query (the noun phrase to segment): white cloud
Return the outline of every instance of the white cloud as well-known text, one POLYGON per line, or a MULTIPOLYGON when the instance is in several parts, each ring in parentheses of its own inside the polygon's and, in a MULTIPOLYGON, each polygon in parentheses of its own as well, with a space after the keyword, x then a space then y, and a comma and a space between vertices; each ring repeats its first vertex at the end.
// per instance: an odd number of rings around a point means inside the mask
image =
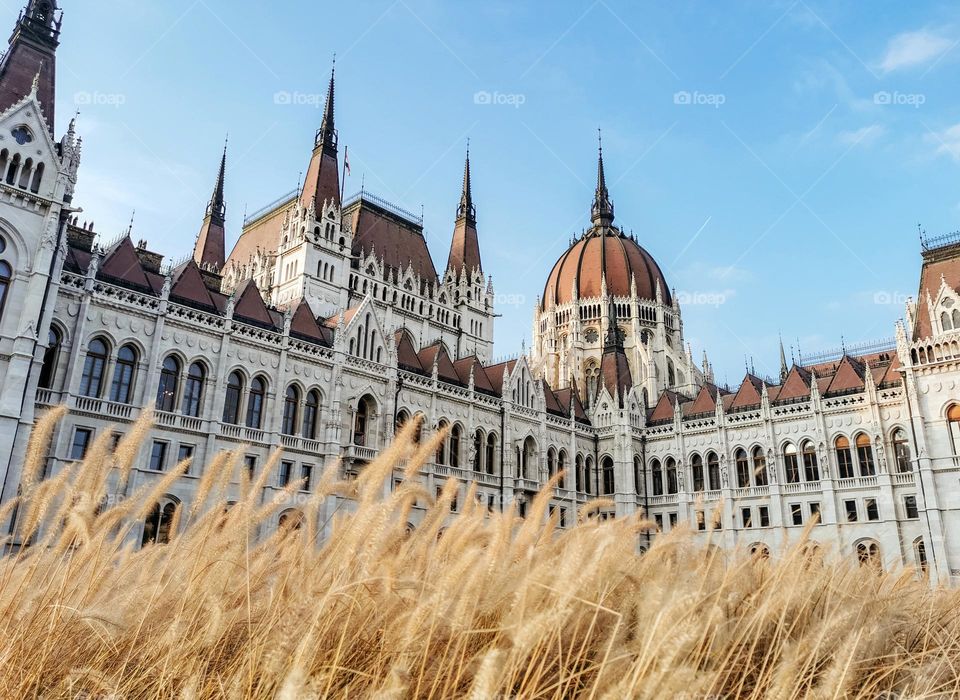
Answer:
POLYGON ((838 136, 841 143, 848 146, 868 146, 872 144, 886 133, 886 129, 881 124, 874 124, 852 131, 843 131, 838 136))
POLYGON ((885 73, 919 66, 940 58, 955 45, 954 40, 926 30, 911 32, 906 32, 893 37, 889 42, 884 56, 880 62, 880 68, 885 73))
POLYGON ((956 124, 938 133, 932 133, 927 135, 927 141, 931 143, 935 146, 937 154, 946 155, 960 161, 960 124, 956 124))

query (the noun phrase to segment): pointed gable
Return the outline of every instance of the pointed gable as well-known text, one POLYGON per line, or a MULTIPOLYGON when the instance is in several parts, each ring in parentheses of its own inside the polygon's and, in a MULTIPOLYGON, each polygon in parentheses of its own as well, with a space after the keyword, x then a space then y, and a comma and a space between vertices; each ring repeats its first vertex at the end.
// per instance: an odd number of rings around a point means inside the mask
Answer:
POLYGON ((404 330, 399 330, 395 335, 395 341, 397 352, 397 360, 398 364, 401 368, 420 373, 425 372, 409 334, 404 330))
POLYGON ((718 393, 717 387, 710 384, 705 384, 701 389, 698 395, 689 408, 689 415, 697 415, 716 412, 716 400, 718 393))
POLYGON ((290 332, 291 336, 304 340, 330 346, 331 342, 329 329, 325 329, 319 325, 309 305, 305 299, 301 299, 291 319, 290 332))
POLYGON ((777 396, 776 401, 783 401, 809 398, 811 391, 811 382, 812 374, 807 370, 795 364, 787 378, 783 384, 777 396))
POLYGON ((477 356, 474 355, 455 362, 454 366, 462 384, 469 385, 471 370, 473 373, 474 389, 488 394, 496 394, 488 376, 477 356))
POLYGON ((566 415, 563 408, 552 389, 545 379, 540 380, 545 399, 545 405, 547 412, 557 415, 566 415))
POLYGON ((898 355, 894 354, 892 359, 883 376, 882 379, 876 380, 875 383, 878 387, 884 385, 899 384, 902 379, 902 375, 900 371, 902 367, 902 364, 898 355))
POLYGON ((843 393, 865 389, 865 365, 857 359, 845 355, 839 364, 823 395, 843 393))
POLYGON ((217 306, 204 282, 201 272, 195 261, 190 260, 174 272, 174 281, 171 288, 170 295, 171 300, 187 305, 197 307, 202 309, 216 311, 217 306))
POLYGON ((97 273, 98 278, 108 282, 131 287, 150 293, 154 292, 134 246, 128 234, 122 238, 106 253, 97 273))
POLYGON ((571 386, 554 392, 557 400, 561 406, 563 411, 563 415, 570 416, 571 401, 573 405, 574 418, 577 422, 590 425, 589 418, 580 400, 576 386, 571 386))
POLYGON ((459 384, 460 379, 452 362, 444 346, 438 342, 433 345, 423 349, 418 355, 419 360, 425 371, 432 373, 434 362, 436 362, 438 369, 438 377, 442 380, 450 383, 459 384))
POLYGON ((245 280, 237 290, 236 302, 234 308, 234 317, 258 325, 270 328, 275 328, 274 320, 262 297, 258 288, 252 280, 245 280))
POLYGON ((514 368, 517 364, 517 360, 511 360, 486 367, 486 372, 495 391, 498 396, 502 393, 505 377, 512 373, 514 368))
POLYGON ((762 393, 763 381, 757 377, 748 372, 728 409, 733 410, 757 407, 761 405, 762 401, 762 393))
POLYGON ((679 395, 666 389, 661 396, 656 406, 650 415, 649 420, 650 423, 672 421, 675 413, 675 408, 679 400, 679 395))

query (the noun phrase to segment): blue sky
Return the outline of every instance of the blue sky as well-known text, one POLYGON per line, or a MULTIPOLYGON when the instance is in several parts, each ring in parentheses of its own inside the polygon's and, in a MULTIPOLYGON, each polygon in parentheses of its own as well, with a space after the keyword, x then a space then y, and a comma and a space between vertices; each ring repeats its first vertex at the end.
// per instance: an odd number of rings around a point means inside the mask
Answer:
MULTIPOLYGON (((309 156, 333 52, 338 54, 337 118, 341 145, 350 148, 352 171, 346 190, 357 191, 363 175, 368 189, 414 212, 423 207, 434 262, 444 267, 458 199, 465 141, 470 137, 484 266, 500 297, 496 353, 513 353, 529 338, 533 305, 554 262, 588 221, 595 177, 596 129, 602 125, 607 175, 619 220, 657 259, 684 301, 685 330, 697 358, 706 347, 721 381, 738 382, 749 354, 760 373, 776 374, 778 333, 807 353, 891 336, 906 297, 916 293, 920 263, 917 223, 934 235, 960 228, 960 104, 955 96, 960 55, 960 15, 955 4, 810 0, 664 3, 590 0, 544 2, 395 0, 257 2, 253 0, 115 0, 93 3, 63 0, 66 12, 59 61, 58 132, 79 103, 85 146, 78 200, 108 239, 123 229, 136 208, 135 236, 175 259, 188 254, 212 186, 224 134, 229 131, 228 246, 236 239, 245 207, 252 211, 294 188, 309 156), (292 104, 278 104, 277 92, 293 94, 292 104)), ((18 8, 4 4, 11 26, 18 8)))

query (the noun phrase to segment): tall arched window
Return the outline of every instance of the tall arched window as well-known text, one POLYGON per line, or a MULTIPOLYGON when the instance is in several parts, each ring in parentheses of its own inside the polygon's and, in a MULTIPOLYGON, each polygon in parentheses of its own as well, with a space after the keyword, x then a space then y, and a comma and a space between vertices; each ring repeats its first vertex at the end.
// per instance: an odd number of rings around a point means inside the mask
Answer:
MULTIPOLYGON (((445 465, 447 462, 447 439, 445 439, 438 445, 435 457, 436 457, 436 464, 441 465, 445 465)), ((437 432, 442 433, 447 428, 448 424, 446 421, 442 420, 438 423, 437 432)))
POLYGON ((768 475, 765 455, 761 447, 757 446, 752 450, 753 474, 756 486, 768 486, 768 475))
POLYGON ((356 411, 354 423, 354 436, 353 434, 354 445, 361 446, 366 446, 369 440, 369 422, 372 416, 371 400, 365 396, 359 400, 356 411))
POLYGON ((744 449, 738 449, 735 454, 735 459, 737 479, 737 484, 739 488, 747 488, 751 486, 750 471, 750 466, 748 456, 744 449))
POLYGON ((552 447, 547 450, 547 468, 548 478, 552 478, 556 472, 556 457, 554 449, 552 447))
POLYGON ((131 403, 137 359, 136 350, 130 345, 125 345, 119 350, 110 391, 110 400, 117 403, 126 404, 131 403))
POLYGON ((576 472, 575 477, 575 488, 578 493, 584 493, 584 464, 582 455, 578 455, 575 459, 575 468, 576 472))
POLYGON ((55 328, 51 328, 48 334, 48 343, 44 353, 38 386, 43 389, 49 389, 53 388, 53 383, 55 379, 60 350, 62 343, 62 338, 59 331, 55 328))
POLYGON ((855 476, 851 446, 848 438, 844 436, 839 436, 835 442, 835 448, 838 466, 838 474, 839 478, 844 479, 852 478, 855 476))
POLYGON ((475 431, 473 447, 474 449, 473 470, 479 474, 483 471, 484 441, 483 431, 479 429, 475 431))
POLYGON ((673 458, 669 458, 666 463, 667 491, 668 494, 677 494, 679 490, 678 476, 677 463, 673 458))
POLYGON ((98 338, 93 340, 89 345, 84 364, 79 391, 82 396, 99 398, 102 392, 104 376, 108 354, 108 350, 104 341, 98 338))
POLYGON ((311 439, 316 439, 320 404, 320 395, 318 390, 315 389, 308 392, 304 407, 302 427, 302 434, 304 438, 311 439))
POLYGON ((703 463, 703 459, 699 454, 695 454, 691 458, 692 480, 694 492, 700 492, 704 491, 705 487, 703 463))
POLYGON ((799 483, 800 477, 798 454, 798 450, 794 444, 790 443, 784 447, 784 459, 786 479, 787 483, 799 483))
POLYGON ((204 366, 200 362, 195 362, 189 366, 184 387, 184 392, 182 404, 182 413, 187 416, 194 417, 199 417, 201 412, 203 393, 203 388, 206 374, 204 366))
POLYGON ((614 465, 613 460, 609 457, 605 457, 602 463, 603 495, 612 495, 616 492, 615 485, 615 480, 614 465))
POLYGON ((171 529, 178 505, 172 499, 164 499, 163 501, 155 504, 145 519, 141 547, 150 544, 165 544, 170 541, 171 529))
POLYGON ((567 475, 564 473, 567 468, 567 453, 562 449, 558 454, 557 471, 562 474, 558 482, 559 488, 566 488, 567 475))
POLYGON ((960 457, 960 404, 953 404, 948 410, 947 416, 949 429, 954 455, 960 457))
POLYGON ((596 480, 593 474, 594 466, 592 456, 587 456, 584 469, 584 492, 589 495, 594 495, 594 483, 596 480))
POLYGON ((263 379, 259 377, 256 377, 252 380, 247 400, 246 423, 247 428, 260 429, 262 425, 263 412, 266 394, 266 385, 263 379))
POLYGON ((663 496, 663 474, 661 462, 655 458, 651 464, 652 484, 652 492, 654 496, 663 496))
POLYGON ((460 463, 462 436, 462 429, 460 425, 454 425, 450 435, 450 466, 458 468, 460 467, 460 463))
POLYGON ((0 260, 0 319, 2 319, 4 313, 6 300, 8 296, 9 288, 12 282, 12 267, 5 261, 0 260))
POLYGON ((642 463, 639 456, 634 456, 634 474, 635 492, 637 496, 642 495, 643 482, 642 467, 642 463))
POLYGON ((911 452, 906 432, 902 429, 898 428, 894 432, 892 436, 893 451, 897 462, 897 472, 904 473, 912 471, 911 466, 911 452))
POLYGON ((497 454, 497 437, 494 433, 490 433, 487 437, 486 442, 486 456, 485 463, 486 473, 492 475, 495 469, 497 454))
POLYGON ((876 472, 872 444, 868 435, 863 432, 856 437, 856 444, 859 467, 861 476, 873 476, 876 472))
POLYGON ((865 540, 858 543, 856 548, 858 560, 861 566, 869 566, 877 568, 878 570, 882 569, 882 562, 880 556, 880 549, 878 544, 871 540, 865 540))
POLYGON ((804 443, 802 450, 802 455, 804 467, 804 477, 807 482, 815 482, 820 480, 818 460, 815 448, 812 442, 808 441, 804 443))
POLYGON ((300 393, 298 388, 294 385, 289 385, 285 393, 283 414, 281 430, 284 435, 295 435, 299 426, 298 423, 298 416, 300 404, 300 393))
POLYGON ((710 452, 707 457, 707 463, 709 483, 709 487, 711 491, 716 491, 721 489, 721 483, 719 465, 719 459, 716 453, 710 452))
POLYGON ((161 411, 168 412, 173 412, 175 408, 181 368, 178 360, 173 356, 168 356, 164 361, 161 369, 156 402, 156 408, 161 411))
POLYGON ((244 387, 244 381, 243 377, 239 371, 235 371, 230 374, 228 378, 222 419, 224 423, 235 424, 239 423, 242 398, 244 387))

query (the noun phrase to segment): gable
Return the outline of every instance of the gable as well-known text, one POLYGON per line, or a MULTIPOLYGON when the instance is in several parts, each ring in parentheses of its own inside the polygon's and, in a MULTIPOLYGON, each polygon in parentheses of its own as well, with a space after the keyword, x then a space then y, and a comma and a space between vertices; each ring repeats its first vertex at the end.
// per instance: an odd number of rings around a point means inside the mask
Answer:
POLYGON ((748 374, 744 379, 732 402, 729 407, 732 410, 742 408, 759 406, 762 402, 762 383, 760 379, 752 375, 748 374))
POLYGON ((217 307, 206 286, 196 262, 190 260, 175 273, 176 278, 170 290, 170 298, 175 301, 189 305, 216 311, 217 307))
POLYGON ((805 398, 809 397, 811 392, 810 379, 810 374, 806 370, 802 370, 798 366, 794 366, 780 390, 776 400, 781 401, 805 398))
POLYGON ((649 419, 651 422, 668 421, 674 420, 675 408, 678 398, 676 394, 666 390, 661 396, 649 419))
POLYGON ((124 236, 105 256, 97 272, 97 276, 105 281, 133 287, 152 293, 154 291, 129 236, 124 236))
POLYGON ((317 322, 309 305, 305 300, 301 300, 291 319, 290 332, 292 336, 296 336, 302 339, 329 345, 329 341, 328 332, 324 334, 324 331, 317 322))
POLYGON ((716 396, 717 392, 716 388, 706 384, 700 391, 697 397, 690 407, 689 414, 694 415, 712 413, 716 411, 716 396))
POLYGON ((415 348, 409 334, 405 330, 400 330, 395 335, 395 340, 397 351, 397 361, 399 366, 405 369, 421 372, 425 371, 420 361, 415 348))
POLYGON ((259 325, 274 328, 273 319, 255 283, 250 280, 247 280, 241 284, 241 290, 234 307, 234 317, 259 325))
POLYGON ((843 357, 824 394, 831 394, 864 389, 865 386, 864 377, 865 368, 858 362, 847 356, 843 357))

